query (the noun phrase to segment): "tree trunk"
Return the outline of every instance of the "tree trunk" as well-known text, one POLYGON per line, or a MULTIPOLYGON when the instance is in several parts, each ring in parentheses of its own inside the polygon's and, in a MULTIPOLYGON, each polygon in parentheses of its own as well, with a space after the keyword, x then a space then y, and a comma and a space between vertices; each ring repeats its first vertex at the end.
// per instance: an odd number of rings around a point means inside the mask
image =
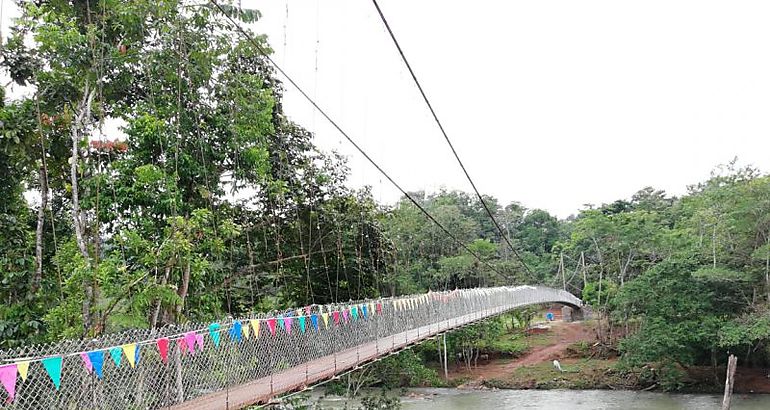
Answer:
POLYGON ((36 239, 36 269, 32 287, 32 293, 35 293, 39 288, 42 280, 43 260, 43 239, 45 215, 45 211, 47 207, 48 197, 48 191, 46 170, 44 165, 41 165, 39 172, 39 179, 41 198, 40 208, 38 210, 37 216, 36 239))
POLYGON ((79 152, 79 146, 82 132, 86 129, 86 122, 90 117, 90 108, 94 93, 90 90, 86 82, 84 98, 79 105, 76 117, 71 126, 71 140, 72 144, 71 149, 70 168, 72 200, 72 216, 77 245, 86 263, 90 268, 90 259, 83 233, 83 224, 81 218, 81 212, 79 200, 78 174, 79 152))
POLYGON ((769 248, 766 252, 766 253, 765 276, 767 297, 768 303, 770 303, 770 250, 769 248))
MULTIPOLYGON (((82 135, 87 127, 86 123, 90 118, 90 107, 94 95, 93 91, 89 91, 89 85, 86 81, 83 98, 78 105, 76 116, 70 128, 72 145, 71 148, 70 168, 72 201, 71 208, 71 213, 75 235, 77 245, 84 260, 84 263, 90 272, 91 262, 84 237, 79 198, 78 178, 79 146, 82 135)), ((92 316, 91 312, 94 295, 93 282, 93 278, 87 277, 83 279, 84 297, 82 308, 84 334, 88 333, 92 325, 92 316)))
POLYGON ((184 271, 181 285, 178 291, 178 295, 180 298, 180 302, 177 306, 176 312, 177 314, 177 320, 179 320, 185 303, 186 296, 187 296, 190 278, 190 273, 191 265, 189 261, 187 261, 184 271))

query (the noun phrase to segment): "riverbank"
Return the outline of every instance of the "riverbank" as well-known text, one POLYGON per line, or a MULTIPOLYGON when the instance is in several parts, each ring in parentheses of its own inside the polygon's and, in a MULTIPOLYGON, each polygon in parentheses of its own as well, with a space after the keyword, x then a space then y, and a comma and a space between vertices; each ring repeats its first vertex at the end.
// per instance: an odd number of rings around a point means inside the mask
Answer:
MULTIPOLYGON (((593 348, 597 341, 593 322, 587 321, 570 323, 562 322, 550 322, 546 330, 526 336, 525 341, 529 347, 524 354, 516 358, 499 358, 479 362, 478 366, 470 369, 456 365, 450 371, 448 384, 463 389, 563 389, 584 390, 593 389, 628 390, 663 390, 653 377, 655 365, 640 371, 631 371, 619 368, 617 357, 602 354, 593 348), (558 360, 563 371, 556 370, 553 360, 558 360)), ((716 382, 713 369, 709 367, 693 367, 681 370, 686 375, 681 382, 680 392, 721 393, 721 384, 716 382)), ((770 394, 770 381, 764 369, 738 368, 734 391, 739 394, 761 393, 770 394)), ((723 370, 718 368, 717 373, 721 376, 723 370)))

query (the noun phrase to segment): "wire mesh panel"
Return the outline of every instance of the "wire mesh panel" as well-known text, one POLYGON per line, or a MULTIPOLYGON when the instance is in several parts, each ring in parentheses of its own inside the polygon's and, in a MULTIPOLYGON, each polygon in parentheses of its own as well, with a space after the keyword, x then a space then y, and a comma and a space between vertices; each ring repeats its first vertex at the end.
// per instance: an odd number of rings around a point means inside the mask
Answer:
POLYGON ((5 389, 0 389, 0 400, 8 409, 135 409, 225 407, 233 408, 266 400, 279 394, 298 389, 352 368, 377 357, 445 331, 525 305, 558 302, 581 307, 581 301, 568 292, 544 287, 520 286, 458 290, 311 307, 224 321, 215 324, 190 323, 151 330, 138 329, 106 335, 94 340, 66 340, 50 344, 25 346, 0 352, 0 368, 6 376, 15 368, 18 373, 14 382, 15 396, 11 402, 8 390, 9 376, 2 379, 5 389))

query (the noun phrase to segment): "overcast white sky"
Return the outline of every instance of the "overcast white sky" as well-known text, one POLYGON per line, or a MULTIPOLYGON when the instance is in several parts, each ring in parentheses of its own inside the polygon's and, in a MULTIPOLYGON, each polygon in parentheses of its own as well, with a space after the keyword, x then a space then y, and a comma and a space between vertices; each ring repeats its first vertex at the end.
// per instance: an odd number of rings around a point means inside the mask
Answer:
MULTIPOLYGON (((382 8, 478 188, 506 203, 515 200, 566 217, 588 203, 598 204, 628 197, 648 184, 675 194, 684 193, 686 185, 706 179, 712 167, 738 156, 740 162, 770 170, 770 2, 764 1, 517 1, 379 0, 382 8)), ((252 29, 268 35, 277 60, 393 177, 409 190, 471 189, 423 103, 369 0, 242 0, 243 7, 260 9, 264 16, 252 29)), ((392 204, 400 195, 292 88, 287 88, 285 110, 293 120, 316 132, 318 146, 350 156, 351 186, 372 185, 376 198, 392 204)), ((10 5, 5 4, 4 34, 10 5)))
MULTIPOLYGON (((741 162, 770 170, 770 2, 764 1, 514 1, 380 0, 380 4, 478 188, 507 202, 515 200, 566 217, 588 203, 598 204, 629 196, 647 184, 680 195, 687 185, 707 178, 712 167, 738 156, 741 162)), ((243 0, 243 6, 261 9, 264 18, 253 28, 268 35, 280 64, 390 172, 409 189, 470 188, 418 94, 370 1, 243 0), (317 41, 318 73, 314 68, 317 41)), ((350 154, 353 185, 372 184, 376 197, 391 203, 399 194, 357 155, 293 89, 288 89, 285 109, 293 119, 317 132, 318 145, 350 154)))

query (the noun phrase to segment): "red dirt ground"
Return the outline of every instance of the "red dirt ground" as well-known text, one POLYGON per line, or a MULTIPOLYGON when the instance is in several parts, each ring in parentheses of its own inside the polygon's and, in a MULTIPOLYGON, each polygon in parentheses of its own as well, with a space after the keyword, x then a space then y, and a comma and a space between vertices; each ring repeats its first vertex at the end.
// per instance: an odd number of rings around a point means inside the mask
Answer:
POLYGON ((449 375, 451 379, 462 378, 469 378, 469 381, 459 386, 459 388, 475 388, 481 386, 484 380, 503 378, 511 373, 517 368, 562 358, 567 347, 576 342, 583 340, 592 343, 596 342, 596 337, 592 329, 581 322, 566 323, 562 322, 550 322, 551 328, 548 334, 553 343, 545 346, 536 346, 525 355, 516 359, 500 359, 491 361, 469 371, 465 368, 458 367, 452 370, 449 375))

